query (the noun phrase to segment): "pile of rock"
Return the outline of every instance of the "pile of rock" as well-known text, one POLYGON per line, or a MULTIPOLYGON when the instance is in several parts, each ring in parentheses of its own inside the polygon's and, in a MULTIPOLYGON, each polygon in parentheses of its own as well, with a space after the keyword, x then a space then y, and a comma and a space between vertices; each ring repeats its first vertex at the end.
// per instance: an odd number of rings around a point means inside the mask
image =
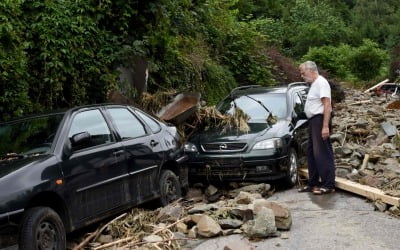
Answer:
POLYGON ((346 99, 335 107, 335 115, 333 119, 333 133, 332 138, 336 161, 336 176, 343 177, 367 185, 381 189, 388 194, 393 196, 400 197, 400 154, 399 150, 400 144, 400 136, 399 132, 400 124, 400 111, 397 105, 400 101, 390 96, 378 96, 352 89, 346 89, 346 99))
MULTIPOLYGON (((98 230, 82 242, 94 249, 102 249, 116 247, 129 247, 129 249, 180 249, 198 244, 200 239, 235 234, 241 234, 250 239, 272 237, 287 237, 280 232, 290 230, 292 223, 291 213, 287 205, 266 199, 273 193, 269 184, 262 183, 260 184, 250 184, 227 191, 218 189, 211 185, 206 188, 191 188, 184 199, 154 211, 134 209, 131 213, 124 215, 98 230), (218 200, 210 203, 209 198, 218 200)), ((77 248, 77 243, 71 244, 69 248, 77 248)), ((80 247, 85 247, 81 242, 80 247)))
MULTIPOLYGON (((214 203, 196 203, 192 208, 188 209, 188 215, 182 223, 182 229, 180 232, 194 238, 199 237, 213 237, 218 235, 243 234, 251 238, 273 237, 281 235, 278 230, 289 230, 292 224, 291 213, 286 205, 264 199, 261 194, 266 194, 266 191, 270 190, 270 185, 262 183, 243 187, 230 191, 226 195, 234 198, 229 199, 223 198, 214 203)), ((187 197, 192 200, 204 199, 204 196, 200 197, 187 197)), ((205 196, 209 196, 206 189, 205 196)))

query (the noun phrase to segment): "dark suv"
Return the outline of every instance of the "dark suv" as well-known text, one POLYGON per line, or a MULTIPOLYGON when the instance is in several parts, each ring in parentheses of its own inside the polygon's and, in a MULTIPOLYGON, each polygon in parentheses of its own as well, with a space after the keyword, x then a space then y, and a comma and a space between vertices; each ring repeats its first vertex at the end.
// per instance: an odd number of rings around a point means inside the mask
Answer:
POLYGON ((248 122, 249 132, 242 132, 238 129, 232 129, 228 131, 222 131, 218 128, 203 128, 188 139, 185 145, 185 151, 189 157, 187 163, 189 170, 189 179, 197 180, 246 181, 265 181, 283 178, 287 185, 292 186, 296 183, 298 162, 298 156, 305 156, 305 150, 307 142, 307 121, 305 117, 300 115, 303 111, 305 102, 309 87, 306 83, 299 82, 280 87, 244 86, 235 89, 217 105, 217 109, 223 114, 233 114, 237 108, 241 109, 249 118, 248 122))
POLYGON ((113 215, 150 200, 157 199, 164 205, 181 196, 181 187, 188 185, 187 170, 180 164, 188 157, 183 155, 183 149, 176 128, 160 122, 139 109, 124 105, 93 105, 71 109, 67 111, 33 116, 0 124, 0 233, 5 233, 11 229, 8 225, 19 225, 20 230, 19 239, 20 249, 66 249, 66 233, 113 215))

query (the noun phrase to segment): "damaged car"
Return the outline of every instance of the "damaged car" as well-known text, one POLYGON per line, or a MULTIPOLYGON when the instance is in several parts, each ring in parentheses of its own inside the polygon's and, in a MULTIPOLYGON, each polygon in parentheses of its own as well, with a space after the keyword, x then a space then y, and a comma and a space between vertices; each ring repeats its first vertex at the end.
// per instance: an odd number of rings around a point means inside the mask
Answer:
POLYGON ((161 205, 165 205, 181 196, 181 189, 188 185, 187 171, 182 164, 186 158, 183 152, 183 145, 175 127, 163 123, 137 108, 131 106, 111 104, 104 105, 100 104, 73 108, 63 112, 55 112, 27 117, 0 124, 0 202, 0 233, 9 230, 10 226, 19 228, 19 249, 66 249, 66 233, 70 232, 119 213, 150 200, 158 200, 161 205))
POLYGON ((306 83, 298 82, 278 87, 248 86, 243 86, 235 89, 215 107, 223 115, 237 116, 238 113, 243 113, 246 118, 248 129, 244 130, 234 126, 229 129, 223 129, 219 126, 205 126, 201 128, 189 138, 185 144, 185 151, 189 157, 186 163, 188 167, 190 180, 197 181, 268 181, 280 179, 288 186, 295 185, 298 175, 297 171, 300 157, 305 160, 305 152, 307 141, 307 129, 308 123, 303 111, 309 87, 306 83))

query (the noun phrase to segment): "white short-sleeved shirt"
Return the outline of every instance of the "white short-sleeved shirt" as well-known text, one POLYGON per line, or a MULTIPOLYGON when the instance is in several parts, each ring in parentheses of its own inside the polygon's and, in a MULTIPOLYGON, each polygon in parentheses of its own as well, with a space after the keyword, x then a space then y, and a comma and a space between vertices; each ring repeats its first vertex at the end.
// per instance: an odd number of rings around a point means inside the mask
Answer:
POLYGON ((323 114, 324 110, 324 106, 322 102, 321 98, 326 97, 330 99, 331 99, 331 91, 330 86, 327 80, 323 77, 319 75, 316 80, 312 83, 308 93, 304 111, 305 111, 307 117, 310 118, 318 114, 323 114))

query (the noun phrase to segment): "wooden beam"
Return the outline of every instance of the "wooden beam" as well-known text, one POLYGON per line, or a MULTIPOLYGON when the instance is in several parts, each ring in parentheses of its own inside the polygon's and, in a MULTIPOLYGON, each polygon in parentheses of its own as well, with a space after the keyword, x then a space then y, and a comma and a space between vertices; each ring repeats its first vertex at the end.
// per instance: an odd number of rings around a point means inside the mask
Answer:
POLYGON ((368 89, 363 92, 366 93, 367 93, 385 83, 389 81, 389 79, 385 79, 385 80, 379 83, 368 89))
MULTIPOLYGON (((376 200, 380 200, 385 203, 388 204, 399 207, 400 205, 400 198, 391 196, 386 194, 381 190, 377 188, 372 187, 351 181, 347 179, 339 177, 336 177, 335 182, 335 186, 340 189, 348 191, 362 196, 372 200, 374 201, 376 200)), ((300 175, 308 178, 308 170, 306 169, 299 169, 299 173, 300 175)))

